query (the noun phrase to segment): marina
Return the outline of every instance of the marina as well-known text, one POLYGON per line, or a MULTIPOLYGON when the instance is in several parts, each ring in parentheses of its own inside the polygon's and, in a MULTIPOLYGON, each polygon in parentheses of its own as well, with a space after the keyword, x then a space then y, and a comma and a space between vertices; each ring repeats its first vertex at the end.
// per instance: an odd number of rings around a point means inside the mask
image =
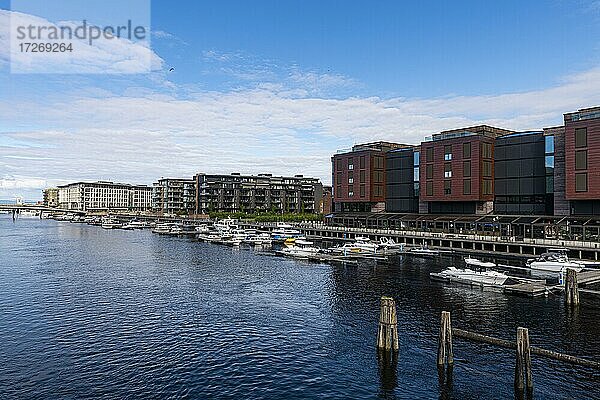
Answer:
MULTIPOLYGON (((12 304, 0 321, 7 340, 19 345, 23 328, 31 335, 69 336, 69 342, 42 340, 37 351, 29 345, 27 354, 11 356, 20 371, 31 371, 37 364, 49 374, 42 391, 48 398, 63 395, 58 381, 71 381, 70 389, 79 394, 88 389, 77 385, 88 374, 102 377, 97 390, 120 388, 121 394, 147 395, 159 387, 160 377, 179 365, 192 369, 195 373, 161 388, 163 394, 173 394, 185 386, 193 396, 208 397, 215 393, 204 382, 219 383, 221 389, 242 397, 246 390, 238 389, 224 375, 252 385, 262 373, 283 374, 277 383, 262 382, 260 388, 283 396, 293 387, 315 395, 325 392, 332 397, 356 396, 374 399, 374 393, 394 393, 403 397, 436 398, 448 388, 439 382, 435 368, 435 350, 440 311, 452 308, 455 327, 504 339, 514 337, 514 326, 527 326, 534 333, 531 345, 594 360, 597 356, 598 309, 594 306, 598 296, 584 291, 594 289, 597 271, 581 271, 577 276, 587 289, 580 289, 581 305, 578 311, 566 311, 561 293, 551 293, 546 297, 514 296, 459 284, 432 281, 428 275, 452 267, 466 267, 464 258, 451 253, 429 258, 403 253, 397 247, 393 253, 339 255, 322 253, 306 258, 278 257, 269 246, 227 246, 197 241, 191 236, 153 234, 151 228, 130 230, 112 229, 77 222, 31 219, 14 221, 6 215, 0 221, 0 229, 12 233, 0 244, 1 250, 11 258, 3 270, 1 304, 12 304), (397 299, 399 357, 393 379, 381 371, 374 350, 379 299, 383 292, 397 299), (49 318, 49 325, 26 328, 40 315, 10 289, 12 285, 41 298, 44 305, 57 294, 54 284, 70 299, 42 312, 51 316, 57 313, 68 319, 49 318), (87 346, 98 355, 88 360, 84 350, 76 359, 79 369, 67 369, 47 362, 50 353, 87 346), (101 372, 106 362, 121 367, 130 383, 121 386, 118 376, 101 372), (161 366, 146 370, 148 351, 161 366), (90 343, 88 337, 97 328, 104 333, 90 343), (142 321, 133 335, 126 329, 135 321, 142 321), (572 312, 577 312, 578 325, 571 325, 572 312), (152 384, 135 384, 135 375, 152 384), (119 336, 119 348, 111 347, 119 336), (255 369, 244 367, 249 363, 259 366, 255 369), (76 278, 64 281, 62 275, 76 278), (286 354, 295 354, 293 362, 286 354), (238 345, 230 346, 233 337, 238 345)), ((483 353, 456 341, 454 352, 470 362, 468 371, 455 362, 452 390, 456 398, 485 398, 494 393, 512 394, 514 353, 492 350, 483 353)), ((600 382, 584 369, 561 376, 559 367, 543 365, 534 354, 532 364, 536 396, 550 399, 557 390, 576 399, 584 391, 592 391, 600 382)), ((27 386, 4 367, 1 375, 15 381, 14 389, 27 394, 27 386)), ((273 243, 275 249, 285 244, 273 243)))

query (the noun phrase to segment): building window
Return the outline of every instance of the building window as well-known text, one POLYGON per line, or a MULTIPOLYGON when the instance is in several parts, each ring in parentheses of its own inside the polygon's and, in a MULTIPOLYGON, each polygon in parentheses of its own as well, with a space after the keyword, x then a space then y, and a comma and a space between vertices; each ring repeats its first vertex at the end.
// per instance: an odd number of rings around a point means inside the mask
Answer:
POLYGON ((579 129, 575 129, 575 147, 578 148, 583 147, 587 147, 587 128, 577 128, 579 129))
POLYGON ((354 165, 352 164, 348 164, 348 170, 353 170, 354 165))
POLYGON ((587 187, 587 173, 576 173, 575 176, 575 191, 578 192, 587 192, 588 188, 587 187))
POLYGON ((449 161, 452 160, 452 146, 450 145, 445 145, 444 148, 444 159, 445 161, 449 161))
POLYGON ((575 152, 575 169, 578 170, 583 170, 587 169, 587 150, 580 150, 575 152))
POLYGON ((549 135, 544 137, 545 141, 545 153, 548 154, 554 153, 554 137, 553 135, 549 135))
POLYGON ((382 197, 383 195, 383 187, 380 185, 375 185, 374 188, 374 196, 377 197, 382 197))
POLYGON ((359 192, 360 190, 360 197, 363 198, 365 197, 365 185, 360 185, 359 192))
POLYGON ((349 186, 348 189, 348 197, 353 197, 354 195, 354 193, 353 186, 349 186))
POLYGON ((488 179, 484 179, 482 182, 482 194, 485 195, 491 195, 492 193, 492 181, 488 179))
POLYGON ((350 177, 349 179, 348 177, 348 182, 349 184, 353 184, 354 182, 352 177, 350 177))
POLYGON ((351 184, 352 184, 354 180, 353 179, 353 172, 349 172, 348 177, 348 183, 351 184))
POLYGON ((383 157, 379 156, 375 156, 374 159, 374 167, 377 169, 383 169, 384 167, 384 161, 383 157))
POLYGON ((470 160, 468 161, 463 161, 463 176, 466 177, 471 177, 471 162, 470 160))
POLYGON ((342 169, 342 159, 337 159, 337 166, 336 170, 339 171, 343 170, 342 169))
POLYGON ((492 158, 492 147, 491 143, 482 143, 482 158, 492 158))
POLYGON ((364 170, 361 170, 359 173, 360 183, 365 183, 366 174, 364 170))
POLYGON ((471 158, 471 143, 469 142, 467 143, 463 143, 463 158, 471 158))
POLYGON ((360 169, 364 169, 365 167, 365 156, 360 156, 360 169))
POLYGON ((337 176, 337 182, 338 186, 340 184, 342 184, 342 173, 338 173, 337 176))
POLYGON ((343 197, 342 196, 342 188, 341 186, 337 186, 335 193, 335 196, 339 198, 343 197))
POLYGON ((554 168, 554 156, 550 155, 546 156, 545 157, 545 167, 548 168, 554 168))
POLYGON ((420 183, 418 182, 414 182, 414 195, 415 197, 419 197, 420 193, 420 183))
POLYGON ((470 195, 471 193, 471 180, 469 179, 464 179, 463 182, 463 194, 466 195, 470 195))
POLYGON ((420 153, 419 151, 415 151, 413 154, 414 159, 413 160, 413 166, 417 167, 418 166, 420 165, 420 153))
POLYGON ((429 181, 426 184, 426 195, 428 196, 432 196, 433 194, 433 182, 429 181))
POLYGON ((433 166, 432 164, 428 164, 426 167, 426 179, 433 179, 433 166))
POLYGON ((447 178, 451 178, 452 176, 452 170, 451 163, 445 163, 444 166, 444 177, 447 178))
POLYGON ((485 177, 491 177, 492 175, 492 165, 491 161, 485 160, 483 162, 482 175, 485 177))
POLYGON ((434 160, 434 149, 433 147, 430 147, 426 148, 426 161, 429 162, 433 162, 434 160))
POLYGON ((374 174, 374 183, 384 183, 384 172, 380 171, 375 171, 374 174))
POLYGON ((451 181, 449 180, 445 180, 444 183, 444 194, 447 195, 451 195, 451 181))
POLYGON ((418 182, 420 179, 419 174, 420 176, 420 169, 419 167, 415 167, 414 170, 413 181, 414 181, 418 182))

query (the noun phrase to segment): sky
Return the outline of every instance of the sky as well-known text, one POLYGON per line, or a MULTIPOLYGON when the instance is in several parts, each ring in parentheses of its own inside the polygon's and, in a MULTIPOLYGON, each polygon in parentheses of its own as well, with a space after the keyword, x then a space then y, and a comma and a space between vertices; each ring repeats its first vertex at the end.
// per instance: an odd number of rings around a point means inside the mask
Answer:
MULTIPOLYGON (((315 176, 330 184, 330 155, 364 141, 388 140, 415 145, 438 131, 484 123, 514 130, 534 130, 562 124, 562 113, 600 104, 600 0, 463 2, 346 1, 151 1, 150 47, 144 57, 152 67, 141 73, 130 62, 132 52, 143 53, 132 43, 121 39, 102 49, 88 48, 77 62, 80 73, 13 73, 10 63, 26 63, 10 51, 10 17, 26 20, 69 20, 66 3, 74 0, 52 1, 41 12, 20 13, 5 0, 0 0, 0 199, 39 199, 43 188, 75 181, 111 180, 118 182, 150 184, 161 177, 190 177, 199 172, 220 173, 263 173, 315 176), (117 73, 109 70, 115 65, 124 68, 117 73)), ((89 19, 99 24, 111 17, 91 8, 89 19)), ((51 72, 62 66, 46 63, 51 72)))

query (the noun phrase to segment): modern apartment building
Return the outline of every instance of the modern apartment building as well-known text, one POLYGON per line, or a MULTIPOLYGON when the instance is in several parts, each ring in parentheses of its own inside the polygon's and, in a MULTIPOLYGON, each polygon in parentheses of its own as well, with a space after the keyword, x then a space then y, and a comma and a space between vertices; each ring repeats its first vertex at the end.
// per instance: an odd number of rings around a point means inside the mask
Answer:
POLYGON ((575 112, 564 114, 564 124, 565 128, 564 143, 565 169, 565 198, 570 202, 570 215, 600 215, 600 107, 585 108, 575 112))
POLYGON ((58 187, 58 197, 59 207, 65 209, 95 212, 96 211, 107 211, 138 212, 151 210, 152 204, 152 188, 144 185, 135 185, 116 183, 105 181, 99 181, 97 182, 78 182, 58 187))
POLYGON ((494 146, 496 137, 513 132, 485 125, 477 126, 446 131, 433 135, 431 140, 421 143, 420 172, 421 189, 420 194, 420 212, 435 214, 485 214, 493 211, 494 189, 494 146))
POLYGON ((152 207, 153 211, 164 214, 194 214, 196 202, 196 182, 193 178, 187 179, 162 178, 153 184, 152 201, 152 207))
POLYGON ((274 176, 270 174, 246 175, 235 173, 227 175, 199 173, 194 179, 196 184, 196 195, 195 210, 197 214, 206 214, 213 211, 226 212, 245 212, 249 213, 262 212, 291 213, 316 213, 318 204, 323 195, 322 185, 318 179, 305 177, 301 175, 290 177, 274 176))
POLYGON ((349 150, 343 150, 332 156, 332 180, 334 199, 334 211, 339 212, 346 211, 373 212, 385 210, 386 190, 385 158, 388 151, 400 148, 413 147, 408 145, 386 142, 374 142, 354 146, 349 150))
POLYGON ((498 137, 495 142, 494 153, 494 213, 501 214, 522 215, 526 214, 541 215, 553 215, 554 203, 554 136, 551 131, 534 131, 530 132, 519 132, 498 137))
POLYGON ((420 146, 414 147, 405 147, 387 151, 385 159, 385 178, 386 184, 385 209, 387 212, 410 213, 419 213, 420 171, 420 146))
POLYGON ((59 189, 57 188, 50 188, 43 190, 43 202, 44 206, 49 207, 58 207, 59 203, 59 198, 58 200, 59 193, 59 189))

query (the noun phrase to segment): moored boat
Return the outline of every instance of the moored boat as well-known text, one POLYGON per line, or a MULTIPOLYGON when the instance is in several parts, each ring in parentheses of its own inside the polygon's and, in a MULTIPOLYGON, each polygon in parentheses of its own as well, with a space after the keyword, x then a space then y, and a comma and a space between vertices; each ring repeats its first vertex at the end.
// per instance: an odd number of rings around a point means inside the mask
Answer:
POLYGON ((509 277, 509 276, 497 271, 482 270, 462 269, 454 267, 450 267, 438 273, 430 273, 431 279, 436 279, 466 284, 485 286, 499 286, 504 284, 509 277))

